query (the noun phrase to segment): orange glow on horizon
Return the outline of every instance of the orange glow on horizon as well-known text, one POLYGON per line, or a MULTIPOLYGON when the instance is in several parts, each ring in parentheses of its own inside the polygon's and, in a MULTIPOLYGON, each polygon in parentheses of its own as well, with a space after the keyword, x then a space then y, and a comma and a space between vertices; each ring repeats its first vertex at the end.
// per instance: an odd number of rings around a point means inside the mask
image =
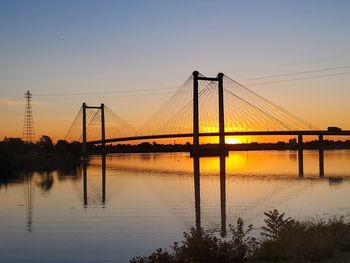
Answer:
POLYGON ((226 137, 225 140, 226 144, 238 144, 242 143, 240 139, 235 137, 226 137))

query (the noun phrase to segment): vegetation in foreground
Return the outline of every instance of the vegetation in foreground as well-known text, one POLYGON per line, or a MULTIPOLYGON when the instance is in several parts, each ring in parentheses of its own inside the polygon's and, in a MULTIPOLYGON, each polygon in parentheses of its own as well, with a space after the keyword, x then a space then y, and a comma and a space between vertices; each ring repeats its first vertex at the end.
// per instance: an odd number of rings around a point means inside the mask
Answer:
POLYGON ((174 243, 171 251, 163 249, 158 249, 150 255, 145 257, 136 257, 130 260, 130 263, 204 263, 214 262, 223 263, 234 262, 234 263, 247 262, 254 263, 264 262, 350 262, 350 223, 344 222, 344 217, 333 218, 326 221, 319 220, 299 221, 290 218, 286 218, 284 213, 280 214, 276 209, 265 214, 265 226, 261 227, 260 238, 251 237, 252 225, 245 227, 243 220, 239 218, 235 226, 230 226, 232 238, 228 240, 224 240, 203 232, 203 230, 198 230, 193 229, 188 233, 184 233, 184 240, 180 243, 174 243))

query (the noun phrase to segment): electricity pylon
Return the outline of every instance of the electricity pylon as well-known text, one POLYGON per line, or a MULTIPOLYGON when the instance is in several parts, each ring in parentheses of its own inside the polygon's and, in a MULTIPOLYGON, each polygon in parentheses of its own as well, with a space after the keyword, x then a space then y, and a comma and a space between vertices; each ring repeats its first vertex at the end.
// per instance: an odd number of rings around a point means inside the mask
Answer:
POLYGON ((24 124, 23 133, 23 141, 27 143, 30 143, 35 141, 35 135, 33 118, 33 114, 32 110, 31 101, 32 95, 29 90, 25 93, 24 93, 26 101, 25 108, 24 124))

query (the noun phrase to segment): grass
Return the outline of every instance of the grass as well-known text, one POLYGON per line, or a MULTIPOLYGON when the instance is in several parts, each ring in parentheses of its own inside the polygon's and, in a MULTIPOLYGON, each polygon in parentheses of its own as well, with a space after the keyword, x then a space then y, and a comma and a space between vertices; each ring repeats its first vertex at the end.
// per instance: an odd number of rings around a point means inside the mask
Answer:
POLYGON ((290 218, 286 218, 284 213, 280 214, 276 209, 265 213, 265 224, 261 229, 260 238, 251 237, 252 225, 246 226, 240 217, 235 226, 230 225, 230 230, 232 237, 230 240, 224 240, 206 233, 201 229, 197 230, 193 229, 188 233, 184 233, 184 241, 178 243, 174 243, 170 250, 162 249, 158 249, 149 256, 141 257, 136 257, 130 260, 130 263, 203 263, 211 262, 226 263, 232 262, 236 263, 245 262, 251 263, 284 262, 350 262, 350 224, 344 221, 344 217, 336 217, 326 220, 314 220, 300 221, 290 218))

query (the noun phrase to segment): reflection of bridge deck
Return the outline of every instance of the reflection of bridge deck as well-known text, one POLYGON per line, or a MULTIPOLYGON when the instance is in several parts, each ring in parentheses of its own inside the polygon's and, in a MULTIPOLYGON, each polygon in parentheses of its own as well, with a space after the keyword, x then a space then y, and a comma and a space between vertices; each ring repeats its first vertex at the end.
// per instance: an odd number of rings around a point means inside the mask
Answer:
MULTIPOLYGON (((226 132, 223 134, 218 132, 206 133, 199 133, 197 137, 213 137, 217 136, 221 137, 230 136, 298 136, 298 153, 299 175, 303 176, 304 172, 303 163, 303 136, 318 136, 319 144, 319 165, 320 175, 323 176, 324 174, 324 169, 323 136, 350 136, 350 130, 340 131, 314 130, 296 130, 294 131, 246 131, 226 132)), ((137 136, 114 138, 102 140, 91 141, 85 143, 94 144, 102 144, 104 148, 105 143, 121 142, 126 141, 151 140, 156 139, 179 138, 193 138, 194 134, 192 133, 186 133, 182 134, 171 134, 157 135, 137 136)), ((204 148, 200 149, 198 143, 196 147, 191 151, 191 156, 215 156, 223 154, 227 156, 228 151, 223 144, 221 149, 220 146, 215 153, 211 149, 207 149, 207 152, 204 148)), ((260 146, 259 150, 264 150, 260 146)), ((266 148, 266 150, 271 150, 270 148, 266 148)))
MULTIPOLYGON (((350 130, 347 130, 336 132, 321 130, 300 130, 298 131, 245 131, 229 132, 225 132, 225 136, 321 136, 350 136, 350 130)), ((189 138, 193 137, 193 133, 186 133, 182 134, 172 134, 154 135, 140 136, 124 137, 108 139, 105 140, 105 143, 121 142, 126 141, 150 140, 155 139, 183 138, 189 138)), ((215 137, 220 135, 219 132, 214 132, 210 133, 199 133, 199 137, 215 137)), ((103 140, 97 140, 95 141, 90 141, 86 143, 93 144, 101 144, 103 140)))

